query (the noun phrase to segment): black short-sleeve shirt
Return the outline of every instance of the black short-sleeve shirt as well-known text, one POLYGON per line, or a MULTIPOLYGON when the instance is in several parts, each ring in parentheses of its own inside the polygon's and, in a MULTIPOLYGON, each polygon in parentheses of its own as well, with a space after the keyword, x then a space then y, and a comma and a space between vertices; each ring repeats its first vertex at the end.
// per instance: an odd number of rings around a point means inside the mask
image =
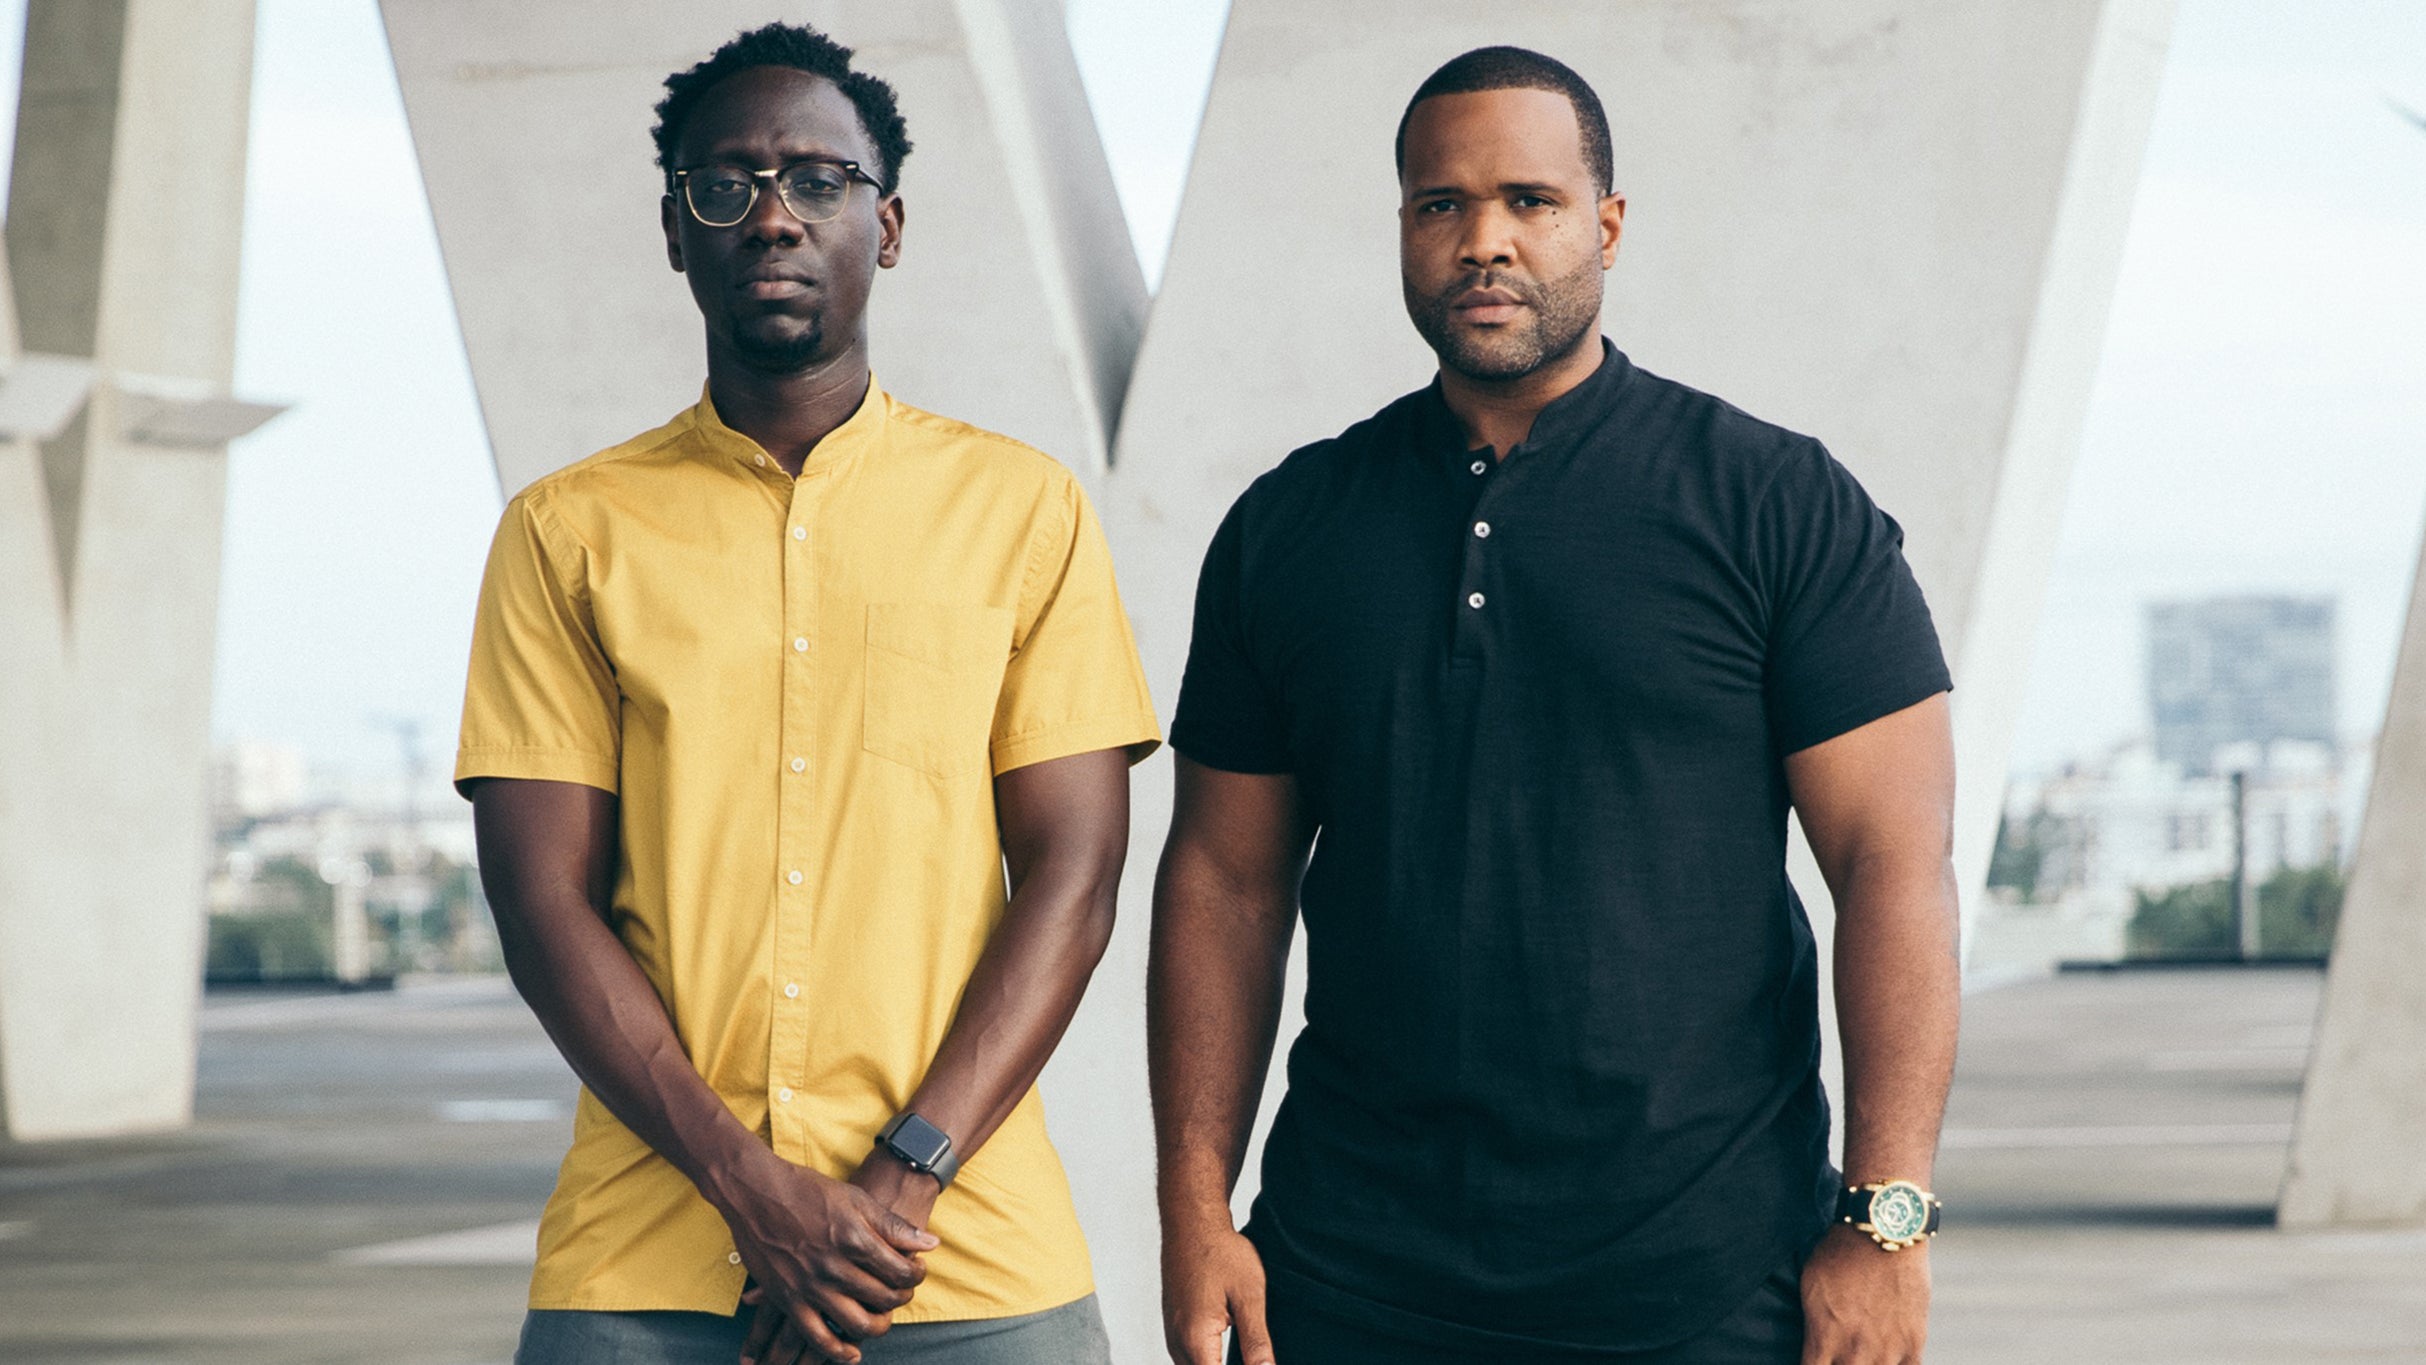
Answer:
POLYGON ((1374 1326, 1482 1346, 1644 1349, 1684 1338, 1717 1320, 1826 1227, 1832 1208, 1811 927, 1785 875, 1786 756, 1948 689, 1951 681, 1896 526, 1819 444, 1637 368, 1611 347, 1590 379, 1549 406, 1504 461, 1469 449, 1434 385, 1287 459, 1237 500, 1207 553, 1172 745, 1197 762, 1226 771, 1292 773, 1320 829, 1300 896, 1308 953, 1306 1008, 1248 1231, 1283 1287, 1374 1326))

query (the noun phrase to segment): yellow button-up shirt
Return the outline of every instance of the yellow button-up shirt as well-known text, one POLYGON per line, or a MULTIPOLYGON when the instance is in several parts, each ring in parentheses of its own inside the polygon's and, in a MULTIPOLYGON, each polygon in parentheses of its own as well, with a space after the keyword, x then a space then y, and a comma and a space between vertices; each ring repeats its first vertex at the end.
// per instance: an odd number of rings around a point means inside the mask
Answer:
MULTIPOLYGON (((817 445, 797 478, 718 418, 708 398, 663 427, 540 479, 507 506, 488 562, 475 631, 456 776, 569 780, 618 794, 621 841, 611 922, 663 1001, 690 1060, 732 1112, 788 1159, 839 1178, 856 1168, 923 1078, 1007 901, 991 778, 1013 768, 1080 752, 1157 743, 1157 727, 1100 528, 1076 480, 1058 463, 1014 441, 895 402, 873 382, 856 413, 817 445)), ((726 1225, 686 1179, 583 1091, 561 1177, 541 1223, 533 1308, 734 1312, 745 1278, 726 1225)), ((929 1273, 900 1322, 1012 1316, 1069 1303, 1092 1291, 1086 1250, 1037 1094, 1031 1091, 934 1206, 929 1273)))

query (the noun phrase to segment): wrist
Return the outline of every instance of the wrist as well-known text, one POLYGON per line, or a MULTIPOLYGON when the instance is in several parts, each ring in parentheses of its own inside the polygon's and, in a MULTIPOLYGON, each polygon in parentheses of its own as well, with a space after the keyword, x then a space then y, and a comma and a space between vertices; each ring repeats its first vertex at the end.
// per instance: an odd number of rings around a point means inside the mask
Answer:
POLYGON ((1192 1240, 1234 1234, 1238 1229, 1227 1198, 1200 1197, 1191 1199, 1165 1199, 1161 1204, 1160 1219, 1166 1234, 1172 1237, 1192 1240))
POLYGON ((1858 1182, 1848 1180, 1838 1199, 1835 1217, 1837 1225, 1868 1238, 1883 1252, 1896 1252, 1925 1246, 1939 1230, 1943 1206, 1933 1193, 1912 1179, 1892 1177, 1858 1182))
POLYGON ((896 1196, 914 1197, 931 1205, 940 1194, 943 1186, 933 1173, 917 1170, 880 1142, 862 1164, 857 1183, 890 1202, 896 1196))
POLYGON ((914 1109, 908 1109, 899 1114, 879 1132, 874 1140, 872 1155, 880 1155, 898 1163, 911 1172, 926 1176, 933 1182, 938 1193, 950 1184, 961 1166, 962 1156, 949 1132, 914 1109))
MULTIPOLYGON (((769 1147, 744 1131, 738 1140, 723 1141, 694 1159, 695 1169, 685 1172, 705 1200, 729 1221, 746 1202, 769 1187, 768 1163, 782 1161, 769 1147)), ((793 1174, 814 1175, 804 1168, 790 1167, 793 1174)))

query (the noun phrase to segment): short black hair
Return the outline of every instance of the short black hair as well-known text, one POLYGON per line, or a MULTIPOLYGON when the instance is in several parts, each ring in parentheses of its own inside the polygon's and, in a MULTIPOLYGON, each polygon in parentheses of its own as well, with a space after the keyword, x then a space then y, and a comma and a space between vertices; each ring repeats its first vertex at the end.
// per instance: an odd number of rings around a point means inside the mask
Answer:
POLYGON ((1406 134, 1415 106, 1428 99, 1446 95, 1509 89, 1540 89, 1563 95, 1573 107, 1580 130, 1583 158, 1605 196, 1615 188, 1611 134, 1603 106, 1590 85, 1570 67, 1542 53, 1511 46, 1492 46, 1466 51, 1435 70, 1416 90, 1400 120, 1395 141, 1396 165, 1403 176, 1406 134))
POLYGON ((897 187, 900 169, 912 147, 893 87, 881 78, 851 69, 852 50, 812 27, 775 22, 739 34, 696 65, 665 78, 665 95, 654 109, 658 121, 652 130, 658 166, 671 179, 680 138, 694 109, 718 83, 745 70, 767 67, 791 68, 828 79, 853 103, 864 131, 870 139, 882 164, 869 169, 888 193, 897 187))

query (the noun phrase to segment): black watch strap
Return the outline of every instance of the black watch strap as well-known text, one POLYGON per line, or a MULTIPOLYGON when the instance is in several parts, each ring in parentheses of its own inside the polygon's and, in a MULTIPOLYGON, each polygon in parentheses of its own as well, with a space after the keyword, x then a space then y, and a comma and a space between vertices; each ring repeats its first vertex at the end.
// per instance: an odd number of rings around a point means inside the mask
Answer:
POLYGON ((912 1111, 905 1111, 890 1122, 878 1135, 877 1145, 915 1171, 932 1176, 940 1187, 949 1187, 961 1164, 950 1137, 939 1128, 912 1111))

